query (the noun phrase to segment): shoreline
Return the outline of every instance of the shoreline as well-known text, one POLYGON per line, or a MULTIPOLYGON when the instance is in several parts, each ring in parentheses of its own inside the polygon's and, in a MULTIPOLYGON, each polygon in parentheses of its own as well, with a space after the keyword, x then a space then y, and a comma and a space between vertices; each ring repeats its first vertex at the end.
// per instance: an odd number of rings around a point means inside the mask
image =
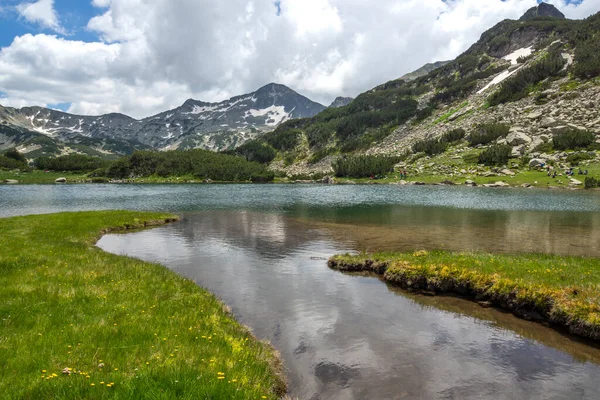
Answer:
POLYGON ((55 182, 50 180, 38 182, 26 182, 22 181, 14 182, 6 182, 0 181, 0 186, 55 185, 166 185, 231 185, 235 184, 240 185, 299 185, 338 186, 373 186, 377 185, 390 186, 440 186, 445 187, 449 186, 492 189, 521 189, 554 190, 587 191, 593 192, 600 191, 600 188, 587 189, 581 186, 537 186, 533 184, 521 185, 511 185, 503 181, 498 181, 494 183, 482 184, 452 183, 442 181, 438 183, 418 181, 407 181, 403 183, 386 181, 382 182, 377 180, 362 182, 363 181, 356 182, 351 180, 332 183, 326 183, 318 181, 285 181, 263 182, 260 183, 247 181, 212 181, 208 182, 198 181, 181 181, 167 180, 148 181, 142 180, 120 181, 94 182, 90 180, 67 180, 67 182, 55 182))
POLYGON ((207 290, 161 265, 103 251, 95 245, 103 235, 158 226, 177 221, 181 218, 172 214, 123 211, 91 211, 21 216, 0 219, 0 234, 3 250, 0 254, 0 263, 5 269, 0 279, 0 297, 5 299, 0 311, 5 317, 5 341, 0 349, 3 360, 0 389, 19 397, 76 399, 103 396, 129 398, 142 391, 151 397, 166 393, 192 394, 223 398, 283 398, 287 390, 284 365, 279 353, 269 342, 257 339, 249 328, 239 323, 225 304, 207 290))
MULTIPOLYGON (((475 265, 480 262, 474 256, 464 264, 472 264, 472 268, 454 265, 451 260, 455 257, 460 265, 458 257, 469 258, 467 253, 442 253, 447 263, 436 263, 433 254, 428 261, 429 253, 425 251, 410 253, 390 253, 378 255, 335 255, 328 260, 328 268, 342 272, 368 272, 379 276, 384 282, 394 286, 429 295, 456 295, 476 302, 484 307, 492 307, 510 312, 517 317, 527 320, 537 322, 556 329, 565 330, 570 334, 593 340, 600 340, 600 306, 595 289, 574 287, 569 285, 562 287, 552 287, 542 283, 532 284, 519 279, 503 276, 500 270, 492 273, 481 272, 475 265), (422 262, 417 260, 422 257, 426 258, 422 262), (588 299, 586 294, 593 298, 588 299)), ((577 258, 554 256, 556 260, 572 260, 577 258)), ((502 256, 508 259, 513 257, 519 261, 517 256, 502 256)), ((592 259, 596 263, 600 264, 600 260, 592 259)))

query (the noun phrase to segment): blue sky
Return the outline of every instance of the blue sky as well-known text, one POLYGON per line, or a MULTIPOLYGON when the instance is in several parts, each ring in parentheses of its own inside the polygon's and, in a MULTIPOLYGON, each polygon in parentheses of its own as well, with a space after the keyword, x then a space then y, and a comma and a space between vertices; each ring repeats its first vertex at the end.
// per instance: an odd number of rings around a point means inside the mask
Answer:
MULTIPOLYGON (((98 36, 86 28, 88 21, 94 16, 102 14, 103 9, 92 6, 91 1, 85 0, 54 0, 54 7, 59 17, 60 23, 67 31, 65 36, 72 40, 80 40, 88 42, 98 40, 98 36)), ((0 16, 0 47, 4 47, 10 45, 15 37, 28 33, 35 34, 39 33, 56 34, 52 29, 42 27, 38 24, 29 22, 19 15, 16 9, 17 4, 23 3, 23 0, 0 0, 0 7, 2 10, 0 16)))

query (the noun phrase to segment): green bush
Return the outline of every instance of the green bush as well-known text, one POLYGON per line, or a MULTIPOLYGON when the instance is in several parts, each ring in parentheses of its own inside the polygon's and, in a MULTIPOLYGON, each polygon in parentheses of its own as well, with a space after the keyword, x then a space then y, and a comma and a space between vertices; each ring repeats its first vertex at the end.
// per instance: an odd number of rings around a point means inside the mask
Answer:
POLYGON ((93 171, 98 169, 105 168, 109 165, 109 162, 98 157, 94 157, 80 154, 70 154, 65 156, 55 157, 50 157, 46 156, 40 157, 35 160, 35 166, 39 169, 57 171, 93 171))
POLYGON ((251 180, 263 182, 271 180, 275 177, 264 165, 254 162, 250 162, 241 157, 198 149, 193 150, 160 152, 156 151, 146 151, 136 152, 130 156, 124 157, 113 163, 107 170, 107 177, 118 178, 146 177, 154 175, 163 177, 192 175, 201 179, 209 179, 217 181, 247 181, 251 180))
POLYGON ((448 144, 447 142, 444 142, 438 139, 425 139, 427 140, 422 140, 415 143, 412 147, 413 152, 416 153, 423 152, 429 156, 440 154, 446 151, 448 144))
POLYGON ((574 150, 580 148, 585 148, 591 145, 595 141, 595 137, 594 133, 587 131, 573 129, 555 134, 553 137, 553 147, 558 150, 574 150))
POLYGON ((349 177, 360 178, 384 175, 392 171, 395 164, 400 161, 398 157, 374 156, 369 156, 364 155, 360 156, 342 156, 333 163, 332 166, 337 177, 349 177))
POLYGON ((26 163, 26 159, 24 155, 19 152, 16 148, 13 148, 8 150, 4 153, 4 157, 6 157, 22 163, 26 163))
POLYGON ((482 152, 479 156, 479 163, 490 166, 499 166, 504 165, 507 163, 511 153, 511 147, 507 145, 493 145, 488 148, 482 152))
POLYGON ((595 37, 584 42, 578 45, 575 51, 575 64, 572 72, 580 79, 588 79, 600 76, 600 37, 595 37))
POLYGON ((265 134, 263 138, 272 148, 282 151, 286 151, 293 150, 299 143, 302 132, 297 129, 290 129, 286 127, 286 128, 278 130, 265 134))
POLYGON ((568 155, 566 159, 566 161, 572 165, 573 166, 577 166, 582 161, 590 160, 596 158, 586 153, 573 153, 569 155, 568 155))
POLYGON ((465 138, 466 133, 464 129, 460 128, 449 131, 442 135, 440 139, 440 141, 447 143, 453 143, 458 142, 465 138))
POLYGON ((15 160, 14 158, 7 157, 3 155, 0 155, 0 168, 9 169, 23 169, 27 168, 27 164, 24 162, 15 160))
POLYGON ((555 150, 551 142, 544 142, 546 143, 542 143, 535 147, 534 151, 536 152, 545 153, 550 153, 555 150))
POLYGON ((600 187, 600 179, 598 179, 591 177, 587 177, 586 176, 584 186, 585 184, 585 189, 591 189, 600 187))
POLYGON ((245 158, 247 161, 263 163, 266 164, 271 162, 276 156, 276 151, 267 143, 265 143, 260 140, 253 140, 246 143, 232 151, 225 152, 226 154, 239 155, 245 158))
POLYGON ((491 123, 490 123, 480 125, 469 135, 468 139, 470 146, 475 146, 479 144, 488 144, 501 137, 505 137, 509 132, 511 127, 505 124, 491 123))

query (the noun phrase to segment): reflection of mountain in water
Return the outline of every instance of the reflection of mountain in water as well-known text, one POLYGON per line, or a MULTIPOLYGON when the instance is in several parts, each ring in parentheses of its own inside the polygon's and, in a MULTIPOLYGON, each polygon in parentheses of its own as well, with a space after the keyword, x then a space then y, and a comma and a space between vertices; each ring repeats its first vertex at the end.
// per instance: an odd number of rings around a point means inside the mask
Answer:
POLYGON ((210 212, 186 215, 184 219, 177 224, 182 237, 190 243, 200 243, 212 240, 220 240, 230 246, 246 249, 251 249, 262 257, 273 258, 284 258, 289 254, 306 246, 309 241, 318 240, 322 235, 315 231, 313 235, 306 235, 305 228, 295 220, 286 218, 279 214, 258 213, 247 211, 210 211, 210 212))
POLYGON ((377 205, 369 207, 359 206, 334 209, 313 210, 311 218, 309 213, 299 212, 307 226, 323 230, 338 241, 349 243, 357 250, 367 250, 371 251, 384 250, 445 249, 459 251, 481 251, 497 253, 514 253, 527 252, 600 257, 600 217, 599 213, 585 212, 532 211, 470 210, 446 207, 434 207, 391 205, 377 205))

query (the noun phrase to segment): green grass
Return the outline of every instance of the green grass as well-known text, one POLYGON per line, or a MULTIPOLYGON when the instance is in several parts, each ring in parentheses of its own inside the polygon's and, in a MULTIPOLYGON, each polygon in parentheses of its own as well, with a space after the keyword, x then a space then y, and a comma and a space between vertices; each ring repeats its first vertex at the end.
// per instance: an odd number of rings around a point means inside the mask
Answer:
POLYGON ((280 397, 285 389, 276 352, 267 344, 256 340, 248 330, 236 322, 218 299, 189 280, 184 279, 162 266, 103 252, 93 245, 102 231, 140 227, 162 223, 174 216, 123 211, 108 211, 41 215, 0 219, 0 365, 0 393, 4 399, 255 399, 280 397))
POLYGON ((369 270, 384 274, 384 279, 393 284, 443 292, 463 290, 468 293, 491 300, 518 313, 525 309, 533 310, 542 314, 542 319, 568 327, 573 333, 600 340, 600 259, 536 254, 503 255, 436 251, 432 252, 418 251, 413 253, 392 252, 354 255, 341 255, 332 257, 329 264, 334 268, 342 270, 369 270))
POLYGON ((16 172, 0 170, 0 183, 7 179, 17 180, 21 183, 28 184, 36 184, 53 183, 57 178, 64 177, 69 181, 79 181, 85 179, 85 174, 80 173, 58 172, 46 172, 39 170, 32 170, 29 172, 16 172))
POLYGON ((462 103, 456 108, 452 109, 448 112, 444 114, 434 121, 433 124, 436 125, 442 122, 445 122, 453 115, 467 106, 470 102, 466 101, 462 103))

